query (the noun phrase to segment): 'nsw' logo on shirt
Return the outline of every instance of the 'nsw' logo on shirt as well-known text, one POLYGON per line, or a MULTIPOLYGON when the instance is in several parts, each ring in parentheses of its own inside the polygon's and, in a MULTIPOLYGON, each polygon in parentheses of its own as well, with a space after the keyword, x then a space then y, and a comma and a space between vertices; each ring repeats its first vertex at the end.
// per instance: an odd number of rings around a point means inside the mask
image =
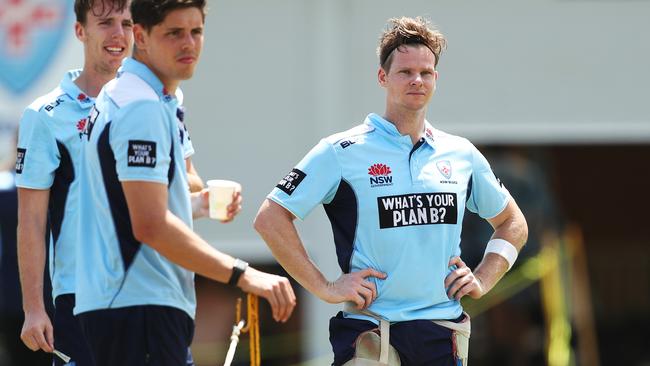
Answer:
POLYGON ((419 193, 391 196, 377 197, 380 229, 416 225, 443 224, 457 224, 457 197, 456 193, 439 192, 441 193, 419 193))

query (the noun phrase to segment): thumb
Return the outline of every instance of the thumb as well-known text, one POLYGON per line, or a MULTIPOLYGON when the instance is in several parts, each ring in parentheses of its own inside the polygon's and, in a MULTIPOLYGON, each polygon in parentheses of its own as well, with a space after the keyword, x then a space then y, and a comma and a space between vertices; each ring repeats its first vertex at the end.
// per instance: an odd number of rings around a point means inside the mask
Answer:
POLYGON ((203 189, 200 193, 201 201, 201 206, 205 208, 209 206, 209 189, 205 188, 207 189, 203 189))
POLYGON ((53 328, 50 322, 45 326, 45 338, 50 350, 46 350, 51 353, 54 349, 54 341, 53 328))

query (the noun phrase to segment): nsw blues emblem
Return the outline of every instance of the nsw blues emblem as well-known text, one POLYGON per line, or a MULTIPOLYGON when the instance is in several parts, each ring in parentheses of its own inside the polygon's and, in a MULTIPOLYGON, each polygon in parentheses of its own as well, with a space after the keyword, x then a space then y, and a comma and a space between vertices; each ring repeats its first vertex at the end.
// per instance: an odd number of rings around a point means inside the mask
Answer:
POLYGON ((0 50, 0 84, 14 94, 19 94, 27 90, 47 68, 53 57, 59 49, 65 33, 71 31, 68 22, 71 17, 72 8, 68 0, 5 0, 0 7, 0 42, 3 46, 0 50))
POLYGON ((441 160, 443 161, 439 161, 435 164, 441 174, 447 179, 450 179, 452 174, 452 168, 451 164, 449 160, 441 160))

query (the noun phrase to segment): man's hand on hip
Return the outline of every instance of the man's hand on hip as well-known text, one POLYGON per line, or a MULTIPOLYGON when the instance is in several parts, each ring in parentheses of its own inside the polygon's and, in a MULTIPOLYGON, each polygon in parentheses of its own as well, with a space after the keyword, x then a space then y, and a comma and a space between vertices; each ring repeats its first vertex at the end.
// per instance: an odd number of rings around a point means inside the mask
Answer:
POLYGON ((485 293, 483 285, 480 279, 476 277, 469 267, 464 263, 460 257, 454 257, 449 261, 449 266, 456 266, 456 269, 452 270, 446 278, 445 277, 444 285, 447 290, 447 294, 450 299, 460 300, 463 296, 468 295, 475 299, 482 297, 485 293))
POLYGON ((372 302, 377 298, 377 290, 375 284, 367 279, 369 277, 375 277, 380 279, 384 279, 388 276, 386 274, 370 268, 341 275, 336 281, 328 283, 326 292, 322 299, 329 303, 340 303, 348 301, 355 303, 358 310, 367 309, 372 302))

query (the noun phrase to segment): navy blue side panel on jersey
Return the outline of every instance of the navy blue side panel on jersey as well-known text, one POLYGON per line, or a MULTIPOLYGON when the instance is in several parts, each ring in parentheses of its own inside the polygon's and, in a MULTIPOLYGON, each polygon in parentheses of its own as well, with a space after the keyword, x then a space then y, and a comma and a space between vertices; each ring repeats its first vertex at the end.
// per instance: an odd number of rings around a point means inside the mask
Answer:
POLYGON ((473 181, 472 177, 470 175, 470 177, 467 184, 467 191, 466 196, 467 198, 471 197, 473 181))
POLYGON ((344 273, 350 273, 350 261, 353 251, 358 219, 358 212, 357 199, 354 191, 349 183, 345 180, 341 180, 335 196, 331 202, 323 205, 326 213, 331 223, 339 265, 344 273))
POLYGON ((175 172, 175 168, 174 149, 174 145, 172 144, 170 152, 170 160, 168 174, 168 187, 171 187, 175 172))
POLYGON ((50 222, 51 226, 53 241, 56 244, 58 240, 64 218, 66 201, 67 201, 70 186, 75 177, 74 168, 70 153, 63 143, 57 140, 56 142, 60 155, 60 164, 55 173, 55 177, 51 189, 49 205, 50 222))
POLYGON ((99 137, 97 146, 104 183, 113 220, 118 238, 125 272, 128 270, 141 246, 141 243, 134 237, 128 208, 121 184, 118 179, 116 169, 115 157, 109 142, 111 122, 109 122, 99 137))

